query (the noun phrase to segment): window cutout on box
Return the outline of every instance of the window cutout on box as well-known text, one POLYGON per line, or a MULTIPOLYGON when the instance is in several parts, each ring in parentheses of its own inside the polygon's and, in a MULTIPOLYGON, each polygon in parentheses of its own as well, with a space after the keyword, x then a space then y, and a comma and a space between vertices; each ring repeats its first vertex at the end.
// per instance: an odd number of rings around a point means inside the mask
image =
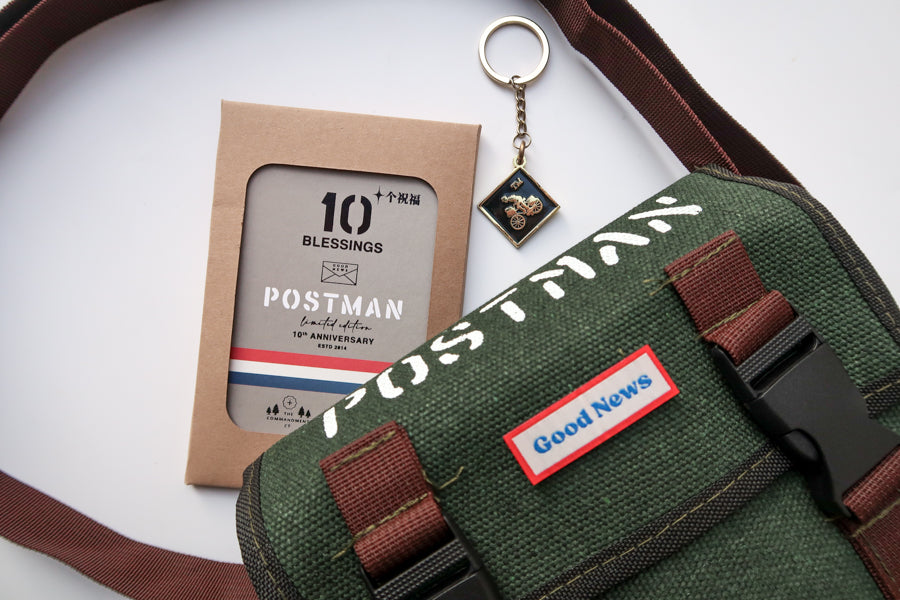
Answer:
POLYGON ((231 420, 242 429, 264 433, 288 433, 326 410, 426 339, 438 210, 436 194, 429 184, 418 178, 284 165, 267 165, 255 171, 247 186, 228 379, 227 408, 231 420))

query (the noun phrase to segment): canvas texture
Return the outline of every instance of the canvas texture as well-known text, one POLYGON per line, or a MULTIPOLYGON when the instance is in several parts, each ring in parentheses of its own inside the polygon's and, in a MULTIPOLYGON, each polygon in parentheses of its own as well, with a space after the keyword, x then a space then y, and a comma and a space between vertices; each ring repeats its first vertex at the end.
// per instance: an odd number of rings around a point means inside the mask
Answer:
POLYGON ((437 494, 441 507, 467 535, 505 598, 539 600, 604 597, 879 598, 879 592, 851 547, 816 508, 802 481, 747 416, 714 365, 709 351, 663 270, 667 264, 731 228, 740 236, 766 288, 780 291, 835 350, 881 422, 900 432, 897 388, 900 384, 900 332, 896 304, 859 251, 828 213, 799 187, 737 176, 710 166, 686 176, 544 266, 409 355, 325 414, 277 443, 248 469, 238 508, 239 536, 245 561, 261 598, 340 599, 369 597, 352 551, 333 559, 351 538, 318 465, 320 460, 392 419, 406 429, 429 479, 437 484, 460 476, 437 494), (536 485, 529 483, 502 436, 647 344, 680 390, 679 394, 610 439, 536 485))

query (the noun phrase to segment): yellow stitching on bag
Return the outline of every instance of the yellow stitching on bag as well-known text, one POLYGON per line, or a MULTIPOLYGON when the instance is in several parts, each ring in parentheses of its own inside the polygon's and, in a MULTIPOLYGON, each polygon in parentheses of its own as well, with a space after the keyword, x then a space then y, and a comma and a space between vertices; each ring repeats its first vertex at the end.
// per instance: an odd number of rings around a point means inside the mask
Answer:
POLYGON ((248 502, 248 513, 251 532, 251 536, 255 545, 260 558, 264 566, 264 570, 274 586, 279 595, 283 600, 287 600, 287 598, 270 569, 265 557, 255 529, 251 497, 252 483, 258 467, 251 468, 251 471, 248 480, 246 490, 248 502))
POLYGON ((423 477, 428 484, 432 486, 436 491, 441 491, 448 487, 452 484, 458 481, 465 467, 461 466, 453 477, 440 486, 431 481, 424 469, 421 470, 423 477))
POLYGON ((331 557, 332 560, 339 558, 347 552, 361 539, 379 527, 397 517, 414 506, 428 498, 429 492, 419 497, 413 499, 400 507, 392 513, 374 524, 368 526, 353 536, 349 543, 336 554, 331 557))
POLYGON ((881 388, 870 393, 865 395, 864 398, 867 399, 874 395, 882 392, 894 386, 895 385, 900 384, 900 379, 891 383, 887 384, 881 388))
MULTIPOLYGON (((736 235, 727 239, 721 244, 707 254, 697 260, 694 264, 678 273, 665 280, 655 289, 648 295, 653 296, 669 285, 685 277, 696 268, 716 255, 733 243, 739 239, 736 235)), ((651 282, 655 280, 648 280, 645 282, 651 282)))
POLYGON ((352 461, 357 459, 391 439, 397 432, 397 430, 393 430, 356 452, 345 457, 329 468, 329 472, 332 472, 352 461))
POLYGON ((772 448, 768 453, 726 485, 714 495, 683 514, 653 535, 625 551, 597 565, 593 566, 538 599, 541 600, 546 600, 558 592, 599 568, 607 565, 625 556, 660 537, 667 531, 692 514, 706 505, 714 501, 750 472, 760 465, 777 451, 772 448))
POLYGON ((867 522, 859 527, 850 537, 854 538, 863 533, 877 522, 885 517, 895 508, 900 504, 900 499, 898 499, 882 511, 867 522))
POLYGON ((877 550, 865 537, 860 538, 865 546, 875 557, 878 561, 883 571, 884 571, 894 584, 895 589, 898 583, 894 576, 889 569, 886 563, 877 550))
POLYGON ((722 326, 740 317, 748 311, 762 299, 750 303, 750 305, 736 312, 715 324, 705 330, 697 335, 696 339, 702 338, 722 326))

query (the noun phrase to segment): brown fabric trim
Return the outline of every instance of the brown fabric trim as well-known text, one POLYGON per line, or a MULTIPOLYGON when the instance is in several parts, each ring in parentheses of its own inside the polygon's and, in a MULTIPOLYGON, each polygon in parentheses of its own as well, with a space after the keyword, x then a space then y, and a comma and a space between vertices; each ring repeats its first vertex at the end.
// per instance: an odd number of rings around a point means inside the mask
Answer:
POLYGON ((844 495, 845 503, 859 520, 842 519, 837 523, 869 570, 887 600, 900 600, 900 448, 883 461, 871 472, 844 495))
POLYGON ((868 475, 847 492, 844 499, 847 505, 861 522, 866 523, 877 519, 882 510, 897 502, 898 491, 900 491, 900 448, 881 463, 868 475))
POLYGON ((377 581, 384 581, 418 558, 425 556, 452 537, 406 431, 393 421, 379 427, 319 462, 327 483, 350 532, 353 547, 367 573, 377 581))
POLYGON ((795 314, 787 300, 777 291, 770 291, 761 298, 703 336, 706 340, 726 350, 736 364, 741 364, 770 340, 774 332, 782 330, 794 320, 795 314))
POLYGON ((243 565, 213 561, 157 548, 126 538, 0 471, 0 534, 18 544, 49 555, 68 564, 84 574, 120 593, 138 600, 248 600, 256 596, 243 565))
POLYGON ((709 331, 760 299, 765 293, 765 287, 756 272, 741 241, 733 230, 729 230, 681 257, 665 267, 665 271, 689 310, 698 331, 702 334, 709 331))
POLYGON ((398 513, 396 518, 386 519, 382 524, 360 539, 354 546, 354 550, 375 580, 385 580, 388 575, 398 573, 406 566, 426 556, 449 540, 450 534, 439 507, 433 494, 426 494, 417 499, 411 500, 412 506, 398 513))

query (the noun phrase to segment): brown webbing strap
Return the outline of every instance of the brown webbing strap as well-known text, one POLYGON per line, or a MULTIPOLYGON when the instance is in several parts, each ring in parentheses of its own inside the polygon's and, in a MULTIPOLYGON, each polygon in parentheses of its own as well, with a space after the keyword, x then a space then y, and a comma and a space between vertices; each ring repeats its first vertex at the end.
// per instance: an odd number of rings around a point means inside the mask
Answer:
MULTIPOLYGON (((595 12, 626 36, 666 79, 696 115, 714 138, 726 152, 741 174, 763 177, 787 183, 800 184, 790 172, 753 136, 712 98, 698 83, 643 17, 626 0, 591 0, 590 5, 595 12)), ((666 123, 662 123, 657 131, 667 129, 666 123)))
POLYGON ((425 556, 452 537, 406 431, 393 421, 379 427, 319 462, 325 479, 351 534, 352 546, 369 576, 377 582, 384 581, 418 558, 425 556))
POLYGON ((243 565, 213 561, 150 546, 125 537, 0 471, 0 534, 12 541, 65 562, 85 575, 122 594, 140 600, 250 600, 257 598, 243 565))
POLYGON ((573 46, 601 70, 646 119, 689 171, 712 162, 739 174, 764 177, 788 183, 799 183, 769 151, 708 95, 678 60, 656 33, 632 6, 623 0, 541 0, 573 46))
MULTIPOLYGON (((736 365, 741 364, 792 322, 795 313, 788 303, 777 291, 767 293, 742 243, 734 231, 728 231, 666 266, 667 283, 671 283, 683 301, 703 338, 723 348, 736 365)), ((870 471, 843 495, 843 502, 855 518, 837 518, 836 522, 854 548, 888 600, 900 600, 900 471, 900 450, 895 450, 870 471)))
POLYGON ((0 23, 12 21, 7 29, 0 30, 0 108, 0 118, 5 113, 29 80, 48 57, 58 48, 67 41, 97 24, 121 13, 156 0, 103 0, 83 1, 61 0, 15 0, 0 10, 0 23))

